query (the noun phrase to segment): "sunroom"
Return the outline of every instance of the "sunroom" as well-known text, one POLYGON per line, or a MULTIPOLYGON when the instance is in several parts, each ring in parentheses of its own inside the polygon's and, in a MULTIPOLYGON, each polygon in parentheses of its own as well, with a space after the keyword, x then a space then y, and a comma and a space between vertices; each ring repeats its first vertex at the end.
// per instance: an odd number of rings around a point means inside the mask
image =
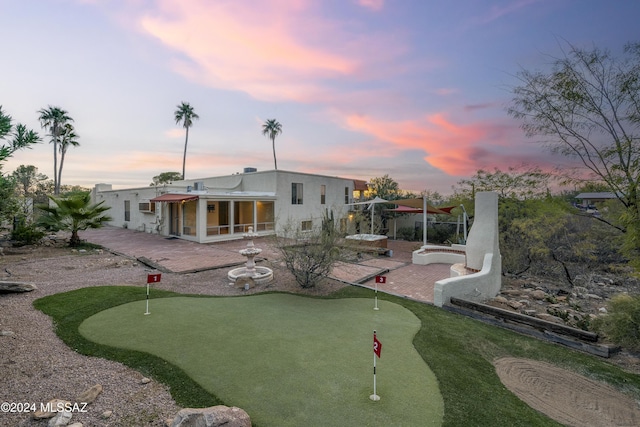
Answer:
POLYGON ((179 236, 184 239, 204 243, 239 238, 251 228, 260 235, 274 234, 275 230, 275 206, 276 198, 275 193, 257 192, 233 192, 221 194, 215 194, 204 192, 199 194, 189 193, 169 193, 153 198, 150 202, 159 204, 159 211, 164 223, 168 228, 166 232, 171 236, 179 236))

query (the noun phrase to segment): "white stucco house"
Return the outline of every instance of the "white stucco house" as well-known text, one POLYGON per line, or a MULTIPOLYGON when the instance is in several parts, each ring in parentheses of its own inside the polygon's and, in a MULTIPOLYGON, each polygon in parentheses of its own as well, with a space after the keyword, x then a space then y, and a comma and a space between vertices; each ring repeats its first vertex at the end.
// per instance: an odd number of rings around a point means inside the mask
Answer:
POLYGON ((360 180, 278 170, 260 171, 247 167, 244 172, 233 175, 178 181, 165 185, 113 190, 111 184, 97 184, 91 192, 94 203, 102 202, 111 208, 108 213, 113 219, 109 225, 127 228, 204 243, 242 238, 251 226, 260 236, 278 233, 285 224, 297 224, 304 230, 319 226, 326 211, 333 211, 335 220, 343 231, 349 232, 349 213, 353 208, 350 204, 360 199, 366 187, 366 182, 360 180))

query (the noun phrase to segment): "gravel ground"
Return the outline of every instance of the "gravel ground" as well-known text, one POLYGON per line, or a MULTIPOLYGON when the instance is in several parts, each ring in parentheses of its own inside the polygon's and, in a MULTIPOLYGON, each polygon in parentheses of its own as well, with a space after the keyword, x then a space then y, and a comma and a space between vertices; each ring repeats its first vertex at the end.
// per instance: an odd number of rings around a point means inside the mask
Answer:
MULTIPOLYGON (((73 401, 78 395, 96 384, 102 384, 103 391, 84 413, 74 413, 71 423, 78 422, 85 426, 164 426, 167 419, 171 419, 179 409, 165 386, 155 381, 143 384, 141 374, 121 364, 97 358, 80 355, 64 344, 54 333, 51 319, 31 306, 33 301, 44 296, 90 286, 117 285, 136 285, 145 290, 147 268, 133 260, 102 251, 74 252, 67 248, 40 248, 5 249, 5 255, 0 258, 0 280, 6 280, 35 283, 39 289, 32 292, 17 294, 0 294, 0 402, 34 403, 38 406, 55 398, 73 401), (102 417, 105 411, 113 411, 109 418, 102 417)), ((189 274, 163 273, 161 282, 152 286, 181 293, 215 295, 238 295, 269 290, 300 291, 290 274, 279 265, 271 265, 278 280, 272 284, 259 286, 248 291, 240 290, 228 284, 227 269, 213 270, 189 274)), ((0 426, 46 426, 49 420, 34 420, 30 413, 15 413, 0 412, 0 426)), ((329 280, 319 288, 304 293, 321 295, 331 292, 344 285, 329 280)))

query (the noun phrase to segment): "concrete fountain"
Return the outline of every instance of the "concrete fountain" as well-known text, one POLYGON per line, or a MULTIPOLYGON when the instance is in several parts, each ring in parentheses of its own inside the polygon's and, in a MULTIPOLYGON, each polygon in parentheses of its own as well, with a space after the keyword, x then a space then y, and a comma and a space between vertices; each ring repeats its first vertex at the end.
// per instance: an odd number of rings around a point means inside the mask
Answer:
POLYGON ((248 258, 244 267, 235 268, 228 272, 228 279, 234 284, 242 283, 246 290, 253 285, 270 283, 273 279, 273 272, 271 268, 260 266, 256 266, 254 258, 262 252, 262 249, 256 248, 253 241, 257 234, 253 232, 253 227, 249 227, 248 232, 243 234, 244 239, 248 241, 246 247, 238 252, 248 258))

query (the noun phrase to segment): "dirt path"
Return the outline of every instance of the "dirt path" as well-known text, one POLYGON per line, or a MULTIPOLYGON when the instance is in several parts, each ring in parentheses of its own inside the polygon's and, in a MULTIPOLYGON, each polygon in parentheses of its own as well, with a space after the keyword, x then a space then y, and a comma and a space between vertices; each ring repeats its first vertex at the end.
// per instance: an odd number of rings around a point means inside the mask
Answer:
POLYGON ((498 376, 506 387, 530 406, 564 425, 577 427, 594 426, 640 426, 640 406, 634 399, 601 382, 594 381, 582 376, 547 363, 527 359, 513 358, 501 358, 494 362, 498 376))

